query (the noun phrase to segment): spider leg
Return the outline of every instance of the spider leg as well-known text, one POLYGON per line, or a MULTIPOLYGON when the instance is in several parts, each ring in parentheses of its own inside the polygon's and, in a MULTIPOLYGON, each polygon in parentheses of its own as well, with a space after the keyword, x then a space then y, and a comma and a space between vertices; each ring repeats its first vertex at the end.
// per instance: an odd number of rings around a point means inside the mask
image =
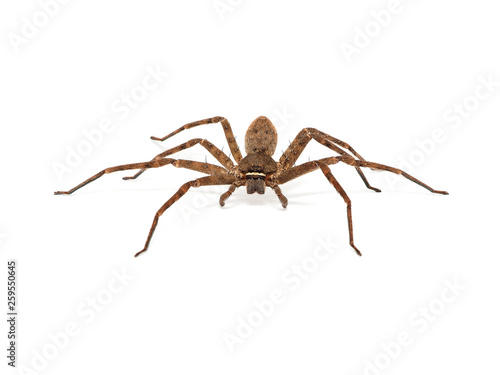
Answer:
MULTIPOLYGON (((313 139, 322 145, 331 149, 341 155, 346 156, 351 156, 345 151, 336 145, 339 145, 347 149, 353 153, 358 158, 363 161, 366 160, 360 156, 350 145, 314 128, 303 128, 298 134, 280 158, 279 161, 285 170, 291 168, 295 163, 311 139, 313 139)), ((356 166, 355 167, 358 173, 368 189, 380 192, 380 189, 371 186, 360 168, 356 166)))
POLYGON ((311 172, 319 168, 317 162, 321 162, 328 165, 338 163, 340 157, 329 157, 315 161, 310 161, 291 168, 282 172, 271 180, 268 184, 275 192, 279 199, 283 207, 286 208, 288 204, 288 199, 282 194, 281 190, 278 185, 283 184, 289 181, 311 172))
POLYGON ((232 184, 235 178, 226 173, 224 174, 220 174, 198 178, 198 179, 190 181, 182 185, 176 193, 157 211, 155 215, 144 247, 142 250, 135 254, 135 257, 144 252, 147 251, 150 242, 157 225, 159 219, 162 214, 171 206, 177 201, 192 187, 197 187, 211 185, 219 185, 232 184))
POLYGON ((216 165, 194 161, 179 159, 174 159, 166 158, 164 159, 154 160, 149 162, 137 163, 123 165, 107 168, 101 171, 68 191, 56 191, 54 195, 70 194, 91 182, 106 174, 124 170, 151 168, 155 168, 170 164, 176 167, 189 169, 213 175, 219 173, 228 173, 225 169, 216 165))
POLYGON ((174 159, 175 161, 171 163, 175 167, 188 169, 204 173, 211 175, 220 174, 224 174, 228 171, 224 168, 210 163, 181 159, 174 159))
POLYGON ((445 191, 436 190, 427 185, 404 171, 400 169, 377 163, 360 160, 356 160, 351 157, 342 157, 341 161, 349 165, 357 167, 367 167, 378 170, 388 171, 403 176, 409 180, 419 185, 433 193, 448 195, 449 193, 445 191))
MULTIPOLYGON (((197 144, 199 144, 209 151, 225 168, 230 169, 235 166, 234 165, 230 158, 218 148, 210 142, 204 139, 199 138, 195 138, 188 141, 180 145, 165 151, 164 151, 153 158, 152 161, 161 159, 165 157, 194 146, 197 144)), ((124 180, 135 179, 141 175, 147 169, 142 169, 133 176, 123 177, 124 180)))
POLYGON ((322 171, 325 176, 334 187, 344 200, 347 206, 347 212, 349 235, 349 240, 350 244, 354 249, 359 256, 362 256, 361 252, 357 248, 354 243, 353 234, 352 213, 351 210, 351 201, 350 199, 340 184, 337 180, 333 175, 328 165, 320 161, 316 161, 317 165, 322 171))
POLYGON ((232 154, 236 162, 239 162, 242 158, 242 156, 228 120, 220 116, 214 117, 189 123, 183 126, 162 138, 156 137, 151 137, 151 139, 159 141, 163 141, 186 129, 189 129, 197 126, 209 124, 216 123, 220 122, 223 128, 224 133, 232 154))
POLYGON ((128 164, 107 168, 94 175, 73 188, 67 191, 58 191, 54 192, 55 195, 70 194, 91 182, 94 181, 105 174, 111 173, 124 170, 136 169, 145 168, 147 169, 152 168, 156 168, 173 163, 176 159, 168 159, 164 159, 147 162, 128 164))
POLYGON ((362 171, 359 167, 355 167, 356 170, 360 176, 364 183, 367 188, 372 190, 376 192, 381 192, 381 190, 375 187, 372 187, 366 178, 366 177, 362 171))
POLYGON ((305 174, 309 173, 318 169, 319 168, 318 163, 319 162, 329 165, 335 164, 339 162, 342 156, 337 156, 335 157, 330 157, 304 163, 299 165, 283 171, 276 176, 275 180, 277 184, 283 184, 299 177, 305 174))

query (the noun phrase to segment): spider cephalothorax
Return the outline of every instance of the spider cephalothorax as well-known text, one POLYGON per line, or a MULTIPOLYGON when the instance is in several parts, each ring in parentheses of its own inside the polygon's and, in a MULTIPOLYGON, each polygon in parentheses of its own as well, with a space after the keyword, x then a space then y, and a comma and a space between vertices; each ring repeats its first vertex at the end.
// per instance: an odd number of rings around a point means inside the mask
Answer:
POLYGON ((260 194, 264 194, 265 188, 266 177, 277 171, 277 163, 272 158, 272 157, 262 153, 254 153, 248 155, 242 159, 238 166, 239 171, 244 175, 248 194, 256 192, 260 194))
POLYGON ((237 165, 216 146, 204 139, 196 138, 161 153, 149 162, 127 164, 105 169, 68 191, 58 191, 54 194, 70 194, 105 174, 123 170, 140 169, 133 177, 124 177, 124 179, 135 179, 147 169, 160 167, 171 164, 176 167, 185 168, 204 173, 209 175, 185 183, 179 189, 156 213, 144 247, 136 256, 147 250, 159 218, 169 207, 179 199, 192 187, 215 185, 230 185, 228 191, 221 195, 219 202, 221 207, 238 186, 246 186, 247 194, 264 194, 266 187, 273 188, 283 207, 287 208, 288 200, 281 192, 280 185, 315 170, 320 169, 325 176, 343 198, 347 206, 347 212, 350 244, 360 256, 361 252, 354 246, 351 207, 351 201, 342 187, 333 175, 329 166, 342 162, 354 167, 362 179, 367 188, 380 193, 380 189, 370 186, 360 167, 366 167, 376 170, 384 170, 401 175, 434 193, 445 194, 448 192, 435 190, 414 177, 399 169, 365 160, 348 144, 314 128, 305 128, 301 130, 277 162, 272 158, 277 146, 277 130, 268 118, 261 116, 252 122, 245 135, 245 145, 246 157, 242 156, 228 121, 222 117, 215 117, 186 124, 163 138, 150 137, 155 140, 163 141, 182 131, 196 126, 220 122, 222 126, 232 155, 237 165), (222 166, 208 163, 181 159, 173 159, 168 156, 190 147, 200 144, 219 161, 222 166), (311 138, 339 155, 294 165, 311 138))

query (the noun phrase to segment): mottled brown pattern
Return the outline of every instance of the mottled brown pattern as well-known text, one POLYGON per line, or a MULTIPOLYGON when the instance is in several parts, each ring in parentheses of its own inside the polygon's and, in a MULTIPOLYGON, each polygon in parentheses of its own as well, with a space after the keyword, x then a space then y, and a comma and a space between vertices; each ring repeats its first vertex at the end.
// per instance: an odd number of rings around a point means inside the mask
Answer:
POLYGON ((70 194, 105 174, 125 170, 139 169, 138 173, 131 177, 124 177, 124 179, 135 179, 147 169, 160 167, 171 164, 176 167, 198 171, 209 175, 185 183, 179 189, 155 214, 144 248, 135 255, 136 256, 147 250, 160 216, 192 187, 212 185, 230 185, 228 191, 221 195, 219 202, 224 207, 225 202, 238 187, 246 186, 248 194, 256 193, 264 195, 266 186, 273 189, 285 209, 289 202, 278 186, 320 168, 327 179, 342 197, 346 203, 350 246, 361 256, 361 253, 354 244, 351 201, 343 188, 333 175, 329 166, 342 162, 354 167, 362 179, 367 188, 380 193, 380 190, 371 186, 362 171, 361 167, 392 172, 400 175, 434 193, 447 195, 447 192, 435 190, 402 170, 381 164, 367 161, 348 144, 314 128, 306 128, 301 130, 277 162, 272 158, 277 144, 277 132, 271 121, 263 115, 254 120, 247 130, 245 138, 245 149, 247 154, 243 159, 229 123, 225 118, 219 116, 187 124, 162 138, 150 137, 155 140, 163 141, 184 130, 203 125, 221 123, 232 155, 237 164, 235 165, 227 155, 207 140, 196 138, 161 153, 148 162, 122 165, 105 169, 67 191, 56 191, 55 195, 70 194), (200 144, 219 161, 222 166, 189 160, 166 158, 168 156, 196 145, 200 144), (339 154, 338 155, 308 162, 294 166, 299 157, 311 139, 339 154))
MULTIPOLYGON (((231 169, 234 165, 230 158, 226 155, 219 149, 210 142, 206 140, 197 138, 191 140, 171 149, 165 151, 157 155, 152 161, 159 160, 165 157, 183 150, 192 147, 197 144, 199 144, 209 151, 226 169, 231 169)), ((137 173, 133 176, 129 177, 123 177, 124 180, 135 179, 144 172, 148 168, 144 168, 137 173)))
POLYGON ((263 116, 260 116, 251 123, 246 133, 245 140, 245 150, 247 155, 254 154, 264 154, 270 157, 274 154, 277 144, 277 132, 274 126, 268 118, 263 116))
POLYGON ((161 138, 152 136, 151 139, 159 141, 163 141, 175 135, 184 130, 192 128, 201 125, 211 124, 220 122, 223 128, 229 147, 234 158, 238 162, 241 160, 242 156, 229 123, 226 118, 219 116, 202 120, 190 123, 183 126, 169 134, 161 138))

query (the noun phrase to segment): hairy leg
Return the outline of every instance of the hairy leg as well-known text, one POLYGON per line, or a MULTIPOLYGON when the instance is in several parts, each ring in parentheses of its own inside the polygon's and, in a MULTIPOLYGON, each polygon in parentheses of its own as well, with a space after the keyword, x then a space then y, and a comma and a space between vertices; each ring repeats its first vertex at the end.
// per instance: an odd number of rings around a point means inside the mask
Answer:
MULTIPOLYGON (((296 137, 280 158, 279 162, 285 170, 292 168, 295 163, 311 139, 313 139, 322 145, 331 149, 341 155, 346 156, 351 156, 345 151, 336 145, 339 145, 347 149, 353 153, 357 157, 361 160, 364 160, 350 145, 314 128, 305 128, 300 131, 296 137)), ((371 186, 362 171, 359 167, 355 167, 362 180, 367 188, 380 193, 380 189, 371 186)))
MULTIPOLYGON (((235 166, 234 165, 230 158, 218 148, 210 142, 204 139, 196 138, 168 150, 164 151, 153 158, 152 161, 156 160, 160 160, 165 157, 181 151, 199 144, 209 151, 225 168, 229 169, 235 166)), ((146 169, 142 169, 133 176, 127 177, 123 177, 124 180, 135 179, 141 175, 146 169)))
POLYGON ((320 162, 329 165, 335 164, 339 162, 341 157, 339 156, 335 156, 307 162, 283 171, 275 177, 275 182, 278 184, 283 184, 313 171, 317 170, 319 167, 318 162, 320 162))
POLYGON ((328 165, 322 162, 318 161, 317 163, 319 168, 321 169, 325 176, 334 187, 344 200, 347 206, 347 212, 349 235, 349 240, 350 244, 354 249, 359 256, 362 256, 361 252, 357 248, 354 243, 353 234, 352 213, 351 208, 351 201, 350 199, 340 184, 333 175, 328 165))
POLYGON ((319 168, 317 162, 322 162, 328 165, 335 164, 339 162, 339 157, 327 157, 329 158, 324 158, 317 161, 310 161, 284 171, 273 179, 267 186, 271 187, 279 198, 283 208, 286 208, 288 204, 288 199, 283 195, 281 190, 278 185, 283 184, 289 181, 311 172, 319 168))
POLYGON ((171 164, 176 167, 180 168, 184 168, 213 175, 219 173, 228 173, 225 169, 219 166, 212 164, 193 161, 180 159, 172 159, 167 158, 154 161, 122 165, 105 169, 96 174, 68 191, 56 191, 54 195, 70 194, 91 182, 94 181, 105 174, 126 170, 149 168, 157 168, 162 166, 171 164))
POLYGON ((54 192, 55 195, 70 194, 91 182, 95 181, 97 179, 105 174, 111 173, 124 170, 139 169, 146 168, 144 169, 155 168, 174 163, 175 159, 163 159, 161 160, 138 163, 128 164, 107 168, 103 170, 71 189, 67 191, 58 191, 54 192))
POLYGON ((142 250, 135 254, 135 257, 144 252, 147 251, 150 242, 157 225, 159 219, 162 214, 172 205, 176 202, 192 187, 197 187, 211 185, 220 185, 231 184, 235 181, 233 177, 226 173, 225 175, 219 174, 210 176, 202 177, 192 181, 190 181, 182 185, 176 193, 159 209, 155 215, 144 247, 142 250))
POLYGON ((230 149, 233 156, 236 162, 239 162, 242 158, 242 156, 228 120, 220 116, 214 117, 189 123, 183 126, 169 134, 161 138, 157 137, 150 137, 154 140, 163 141, 186 129, 189 129, 197 126, 215 123, 221 123, 224 132, 230 149))
POLYGON ((341 161, 349 165, 357 167, 366 167, 378 170, 388 171, 403 176, 409 180, 413 182, 434 193, 448 195, 449 193, 445 191, 436 190, 427 185, 404 171, 400 169, 377 163, 361 160, 357 160, 351 157, 342 157, 341 161))
POLYGON ((227 170, 224 168, 210 163, 187 160, 181 159, 177 159, 171 164, 175 167, 188 169, 204 173, 211 175, 222 174, 226 174, 227 170))

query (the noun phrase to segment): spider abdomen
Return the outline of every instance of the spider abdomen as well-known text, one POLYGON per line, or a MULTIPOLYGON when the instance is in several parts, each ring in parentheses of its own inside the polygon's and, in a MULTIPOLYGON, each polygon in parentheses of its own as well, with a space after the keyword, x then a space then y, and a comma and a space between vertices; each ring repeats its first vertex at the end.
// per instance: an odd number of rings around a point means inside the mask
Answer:
POLYGON ((277 144, 277 133, 276 129, 270 120, 264 116, 260 116, 252 122, 247 131, 245 137, 245 149, 247 154, 258 153, 262 153, 271 156, 274 154, 277 144))

